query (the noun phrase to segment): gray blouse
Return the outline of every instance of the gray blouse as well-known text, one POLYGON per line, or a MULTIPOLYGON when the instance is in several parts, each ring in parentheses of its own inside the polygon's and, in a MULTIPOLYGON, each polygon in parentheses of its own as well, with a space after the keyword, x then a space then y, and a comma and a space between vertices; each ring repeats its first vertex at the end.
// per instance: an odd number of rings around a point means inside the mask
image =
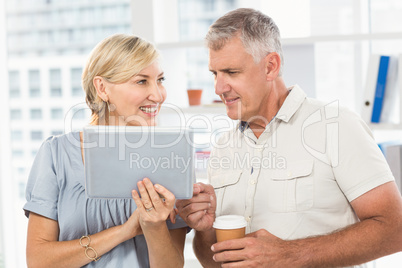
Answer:
MULTIPOLYGON (((85 175, 79 143, 79 131, 49 138, 43 143, 34 161, 27 184, 26 195, 27 202, 23 208, 27 217, 31 211, 51 219, 58 221, 60 231, 59 236, 59 241, 65 241, 77 239, 84 235, 94 234, 114 226, 120 225, 126 222, 136 207, 134 200, 130 199, 91 199, 86 197, 85 190, 85 175)), ((146 242, 143 235, 139 235, 120 244, 110 251, 102 256, 99 261, 90 263, 84 267, 150 267, 146 242)), ((181 228, 186 226, 185 222, 178 216, 174 225, 168 219, 166 222, 169 229, 181 228)))

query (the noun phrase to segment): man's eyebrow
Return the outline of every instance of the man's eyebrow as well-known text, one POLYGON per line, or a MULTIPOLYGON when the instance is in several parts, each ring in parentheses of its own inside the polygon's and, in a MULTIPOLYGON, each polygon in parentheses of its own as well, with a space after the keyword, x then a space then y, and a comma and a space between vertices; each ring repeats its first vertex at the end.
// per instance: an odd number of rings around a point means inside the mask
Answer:
MULTIPOLYGON (((240 68, 227 68, 223 69, 219 69, 218 71, 221 72, 227 73, 229 72, 238 71, 242 71, 242 69, 240 68)), ((209 69, 209 71, 214 73, 217 72, 216 70, 209 69)))
POLYGON ((242 70, 239 68, 227 68, 219 70, 222 72, 227 72, 238 71, 242 70))

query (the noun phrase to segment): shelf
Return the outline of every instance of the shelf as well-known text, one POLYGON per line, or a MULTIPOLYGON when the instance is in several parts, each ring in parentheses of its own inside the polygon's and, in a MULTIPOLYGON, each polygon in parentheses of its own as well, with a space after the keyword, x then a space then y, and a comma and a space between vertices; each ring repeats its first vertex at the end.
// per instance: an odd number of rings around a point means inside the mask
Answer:
MULTIPOLYGON (((402 32, 392 32, 388 33, 375 33, 359 34, 337 35, 328 35, 304 37, 290 38, 282 38, 281 41, 283 45, 290 45, 313 44, 319 42, 328 42, 351 41, 360 41, 373 40, 396 39, 402 39, 402 32)), ((155 44, 160 49, 184 48, 199 47, 205 47, 205 41, 199 40, 192 41, 165 42, 155 44)))
POLYGON ((212 104, 210 105, 191 106, 189 107, 173 107, 173 108, 165 106, 162 106, 160 113, 161 115, 166 114, 178 113, 182 112, 184 114, 221 114, 226 115, 226 109, 224 104, 212 104))
POLYGON ((375 131, 376 130, 401 130, 402 132, 402 124, 383 123, 375 124, 377 123, 369 123, 368 126, 369 126, 371 130, 375 131))

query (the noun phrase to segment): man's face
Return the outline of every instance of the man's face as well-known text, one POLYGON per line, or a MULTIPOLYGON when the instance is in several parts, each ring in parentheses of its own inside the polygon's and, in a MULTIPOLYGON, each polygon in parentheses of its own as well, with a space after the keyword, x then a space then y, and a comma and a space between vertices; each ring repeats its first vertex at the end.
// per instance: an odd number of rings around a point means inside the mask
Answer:
POLYGON ((222 100, 225 103, 228 116, 232 119, 237 120, 247 121, 257 116, 266 116, 268 109, 268 97, 270 92, 270 88, 266 75, 267 71, 266 64, 264 59, 256 64, 252 56, 246 52, 239 37, 234 37, 226 43, 222 49, 216 50, 209 49, 209 68, 214 76, 215 92, 222 100))

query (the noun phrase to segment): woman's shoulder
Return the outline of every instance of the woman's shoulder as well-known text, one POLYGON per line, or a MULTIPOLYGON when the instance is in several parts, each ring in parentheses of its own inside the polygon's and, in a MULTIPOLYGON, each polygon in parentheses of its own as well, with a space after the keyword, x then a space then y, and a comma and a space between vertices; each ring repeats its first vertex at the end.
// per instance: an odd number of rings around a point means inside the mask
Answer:
POLYGON ((49 136, 43 143, 39 151, 43 151, 49 153, 52 155, 53 161, 56 162, 62 161, 64 157, 70 158, 75 156, 77 151, 80 152, 80 134, 79 130, 74 132, 71 132, 59 135, 49 136))
POLYGON ((43 143, 53 148, 61 146, 65 147, 69 147, 71 146, 76 147, 80 147, 80 136, 79 131, 73 131, 75 132, 64 133, 66 134, 55 135, 49 136, 43 143))

